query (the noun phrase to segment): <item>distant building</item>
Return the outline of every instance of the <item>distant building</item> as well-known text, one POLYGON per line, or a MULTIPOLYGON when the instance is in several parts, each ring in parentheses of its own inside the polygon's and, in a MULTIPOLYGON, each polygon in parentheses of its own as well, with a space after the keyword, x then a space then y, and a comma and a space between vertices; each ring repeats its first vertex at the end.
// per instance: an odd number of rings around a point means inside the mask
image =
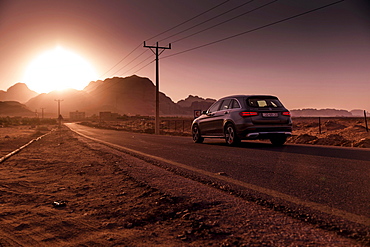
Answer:
POLYGON ((71 112, 69 113, 70 117, 70 120, 73 121, 84 120, 86 118, 85 113, 86 112, 81 112, 77 111, 75 112, 71 112))
POLYGON ((110 121, 117 120, 117 119, 120 115, 118 113, 106 112, 100 112, 99 115, 100 121, 110 121))

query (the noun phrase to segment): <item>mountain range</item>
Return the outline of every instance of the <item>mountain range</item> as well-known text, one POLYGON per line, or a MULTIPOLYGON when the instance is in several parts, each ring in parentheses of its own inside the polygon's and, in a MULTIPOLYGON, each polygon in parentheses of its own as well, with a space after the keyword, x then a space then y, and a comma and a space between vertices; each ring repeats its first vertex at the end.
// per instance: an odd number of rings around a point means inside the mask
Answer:
MULTIPOLYGON (((95 114, 97 115, 101 112, 111 112, 123 115, 155 115, 155 86, 152 81, 147 78, 134 75, 132 76, 123 78, 119 77, 109 78, 102 81, 100 80, 92 82, 82 90, 77 90, 71 89, 60 91, 54 91, 37 95, 38 94, 28 89, 26 85, 22 83, 18 83, 12 87, 19 89, 18 99, 13 96, 18 94, 11 88, 5 93, 6 97, 0 98, 1 101, 9 100, 25 102, 25 105, 29 110, 39 112, 43 109, 46 117, 56 115, 58 111, 57 100, 60 100, 60 109, 61 113, 64 117, 68 117, 70 112, 85 112, 87 116, 95 114)), ((165 116, 193 116, 194 110, 206 110, 216 100, 212 99, 206 99, 196 96, 191 96, 177 103, 173 102, 173 100, 160 91, 159 97, 160 101, 160 115, 165 116)), ((19 116, 19 112, 17 112, 16 116, 19 116)))
MULTIPOLYGON (((0 91, 0 116, 35 116, 35 112, 39 112, 43 111, 45 117, 56 117, 58 110, 58 105, 57 101, 60 100, 60 110, 63 117, 68 118, 70 112, 85 112, 86 116, 99 115, 99 112, 108 112, 117 113, 121 115, 155 115, 155 86, 152 81, 147 78, 133 75, 125 78, 117 77, 109 78, 92 82, 82 90, 78 90, 70 89, 62 91, 55 91, 48 93, 38 94, 28 88, 26 84, 18 83, 12 86, 6 91, 0 91)), ((209 98, 205 99, 198 96, 189 95, 186 99, 181 100, 176 103, 169 97, 160 91, 160 116, 194 116, 194 110, 205 110, 216 101, 209 98)), ((329 109, 300 109, 298 110, 291 110, 292 116, 330 116, 334 117, 341 116, 363 116, 363 111, 359 110, 354 110, 350 112, 345 110, 329 109)))

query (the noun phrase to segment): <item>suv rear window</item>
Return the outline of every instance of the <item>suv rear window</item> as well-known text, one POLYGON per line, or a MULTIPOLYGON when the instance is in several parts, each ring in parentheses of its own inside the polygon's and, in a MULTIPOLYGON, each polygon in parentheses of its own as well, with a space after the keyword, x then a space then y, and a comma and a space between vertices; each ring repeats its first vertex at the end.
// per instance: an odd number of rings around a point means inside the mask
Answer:
POLYGON ((252 107, 258 108, 262 108, 266 107, 275 108, 282 107, 282 105, 280 101, 276 98, 251 98, 247 99, 247 104, 252 107))

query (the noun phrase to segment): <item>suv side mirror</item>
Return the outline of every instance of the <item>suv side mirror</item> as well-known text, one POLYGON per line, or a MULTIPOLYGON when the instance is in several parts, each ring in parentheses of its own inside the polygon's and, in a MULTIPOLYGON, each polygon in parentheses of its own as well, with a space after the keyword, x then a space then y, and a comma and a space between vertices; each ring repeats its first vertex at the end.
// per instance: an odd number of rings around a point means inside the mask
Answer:
POLYGON ((203 115, 207 114, 207 111, 203 111, 201 112, 202 114, 203 115))

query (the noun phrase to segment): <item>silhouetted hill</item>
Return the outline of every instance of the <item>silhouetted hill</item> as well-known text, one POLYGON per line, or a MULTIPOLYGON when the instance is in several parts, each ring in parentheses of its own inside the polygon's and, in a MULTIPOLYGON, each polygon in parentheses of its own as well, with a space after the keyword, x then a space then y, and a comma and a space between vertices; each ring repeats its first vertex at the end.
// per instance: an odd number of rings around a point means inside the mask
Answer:
POLYGON ((9 116, 10 117, 14 116, 27 117, 34 117, 35 115, 35 113, 33 112, 25 106, 25 105, 15 101, 0 101, 0 115, 1 117, 5 117, 9 116))
POLYGON ((99 113, 94 110, 95 106, 94 101, 89 94, 83 91, 72 89, 60 91, 54 91, 47 94, 45 93, 39 95, 33 98, 26 103, 27 107, 32 110, 42 111, 39 109, 44 108, 45 116, 57 116, 58 108, 58 102, 55 100, 62 100, 60 104, 61 114, 65 117, 69 117, 69 112, 80 111, 84 111, 90 114, 99 113))
MULTIPOLYGON (((141 77, 134 75, 126 78, 115 77, 107 79, 103 81, 91 82, 84 90, 80 91, 74 90, 56 91, 46 94, 41 94, 29 100, 26 104, 30 109, 37 109, 46 108, 45 113, 57 115, 57 103, 55 100, 59 99, 63 100, 61 103, 61 112, 64 117, 68 117, 70 112, 78 111, 82 112, 86 112, 87 115, 98 114, 103 111, 108 111, 121 114, 132 115, 155 115, 155 85, 147 78, 141 77)), ((164 94, 160 92, 160 115, 183 115, 187 113, 181 107, 177 105, 168 97, 164 94)))
MULTIPOLYGON (((73 90, 67 90, 60 92, 56 91, 46 94, 41 94, 33 98, 26 103, 27 107, 32 111, 36 111, 40 112, 42 107, 46 116, 56 116, 58 109, 57 99, 61 99, 61 112, 64 118, 69 117, 69 112, 74 112, 76 111, 85 112, 88 117, 99 112, 108 111, 124 115, 155 115, 155 86, 152 81, 147 78, 134 75, 126 78, 117 77, 91 82, 83 91, 73 90)), ((206 110, 216 101, 213 99, 205 99, 198 96, 190 95, 185 99, 175 103, 167 96, 160 91, 160 116, 193 116, 195 110, 206 110)), ((329 109, 299 109, 291 111, 293 116, 297 117, 302 116, 312 116, 310 117, 323 116, 336 117, 338 116, 351 117, 352 113, 345 110, 329 109)))
POLYGON ((26 84, 22 83, 17 83, 7 89, 7 91, 0 90, 0 101, 17 101, 22 103, 26 102, 30 99, 38 95, 39 94, 29 89, 26 84))
POLYGON ((88 93, 92 92, 93 91, 102 84, 105 83, 101 80, 97 80, 99 81, 91 81, 88 86, 87 86, 82 90, 88 93))
POLYGON ((291 110, 291 113, 293 117, 352 117, 352 115, 349 111, 345 110, 331 109, 299 109, 297 110, 291 110))
POLYGON ((191 107, 195 102, 204 103, 212 104, 217 100, 208 98, 206 99, 202 98, 198 96, 189 95, 186 99, 178 101, 177 104, 182 107, 191 107))
MULTIPOLYGON (((107 111, 116 112, 120 114, 135 115, 155 115, 155 85, 147 78, 141 77, 134 75, 129 77, 123 78, 118 77, 110 78, 105 80, 93 90, 90 93, 90 94, 97 106, 97 111, 107 111)), ((164 94, 160 92, 160 115, 179 115, 184 114, 182 108, 177 105, 168 97, 164 94)))
POLYGON ((186 99, 178 101, 177 104, 183 108, 187 113, 189 115, 193 115, 195 109, 196 110, 200 110, 204 111, 208 109, 216 100, 214 99, 208 99, 210 98, 205 99, 198 96, 189 95, 186 99))
MULTIPOLYGON (((350 112, 353 116, 358 117, 363 117, 364 115, 364 110, 356 109, 352 110, 350 112)), ((370 113, 368 112, 366 112, 366 116, 369 117, 370 115, 370 113)))

